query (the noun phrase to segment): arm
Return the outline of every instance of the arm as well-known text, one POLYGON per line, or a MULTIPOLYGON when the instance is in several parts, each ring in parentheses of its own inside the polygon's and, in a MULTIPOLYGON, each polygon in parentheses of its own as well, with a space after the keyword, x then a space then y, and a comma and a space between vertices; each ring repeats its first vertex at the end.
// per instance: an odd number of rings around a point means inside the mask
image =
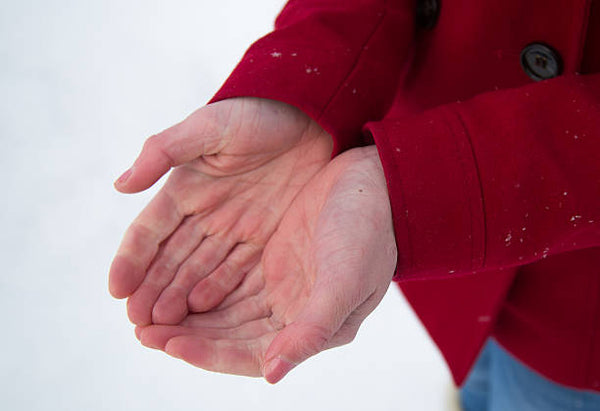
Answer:
POLYGON ((330 137, 322 128, 281 102, 296 105, 333 133, 337 151, 360 143, 363 123, 382 117, 393 98, 400 71, 406 63, 414 25, 413 1, 354 0, 343 3, 332 1, 291 1, 278 19, 275 31, 252 47, 212 103, 181 123, 149 140, 132 169, 116 184, 121 192, 144 190, 172 167, 177 166, 160 194, 128 230, 111 269, 111 292, 118 297, 128 297, 129 314, 143 343, 210 370, 253 375, 264 374, 270 382, 278 381, 294 365, 324 349, 349 342, 363 319, 378 304, 391 278, 396 256, 382 171, 372 146, 367 157, 350 153, 311 182, 318 199, 311 190, 303 190, 277 233, 273 233, 290 201, 322 166, 330 152, 330 137), (250 257, 235 257, 236 247, 224 259, 203 244, 217 241, 217 248, 229 252, 228 244, 253 245, 250 257), (356 254, 357 248, 374 240, 383 246, 369 250, 368 255, 356 254), (316 242, 305 241, 309 234, 319 239, 319 265, 313 264, 316 242), (355 224, 356 215, 365 215, 364 222, 371 230, 355 224), (273 235, 270 248, 263 253, 263 245, 273 235), (345 285, 332 288, 334 276, 345 285), (230 98, 238 96, 264 97, 250 100, 230 98), (223 200, 215 201, 214 192, 223 192, 223 200), (319 219, 327 211, 338 218, 319 219), (166 225, 163 217, 166 213, 174 217, 166 225), (235 224, 232 231, 230 222, 245 221, 252 224, 235 224), (340 263, 330 268, 332 255, 340 263), (263 308, 258 313, 247 308, 263 308), (238 186, 250 189, 240 193, 238 186), (336 298, 323 298, 333 292, 336 298), (292 178, 282 181, 281 174, 292 178), (327 201, 330 196, 341 201, 327 201), (360 264, 350 264, 358 257, 360 264))
POLYGON ((391 104, 397 85, 402 79, 401 74, 408 64, 415 30, 415 0, 350 0, 342 2, 338 0, 293 0, 288 2, 276 21, 275 30, 251 46, 236 68, 212 101, 241 96, 253 96, 281 101, 297 107, 307 114, 334 137, 334 153, 362 144, 361 128, 367 121, 381 119, 391 104))
POLYGON ((255 261, 292 198, 322 165, 331 152, 329 145, 331 137, 301 111, 283 103, 295 104, 334 131, 337 150, 359 144, 361 126, 367 120, 380 118, 393 97, 393 80, 404 63, 414 24, 412 1, 352 0, 347 2, 303 0, 290 2, 278 18, 275 31, 252 47, 211 104, 198 110, 182 122, 148 139, 134 166, 116 182, 118 190, 131 193, 146 189, 172 168, 176 168, 162 190, 128 229, 110 269, 110 291, 118 298, 129 297, 128 309, 131 320, 140 325, 153 322, 176 323, 187 313, 189 306, 198 312, 213 306, 239 283, 251 262, 255 261), (294 177, 290 180, 272 179, 276 167, 280 175, 294 177), (269 99, 235 99, 234 96, 264 97, 269 99), (286 192, 273 195, 274 184, 286 192), (242 254, 237 243, 252 248, 242 254), (222 257, 213 248, 225 251, 222 257), (240 221, 232 229, 230 221, 240 221), (204 245, 194 251, 201 239, 204 245), (250 191, 239 191, 245 185, 250 191), (277 200, 270 203, 269 195, 277 200))
POLYGON ((399 255, 397 278, 452 275, 456 273, 522 265, 544 258, 550 254, 600 245, 600 85, 600 75, 568 76, 519 88, 484 94, 466 102, 447 105, 426 112, 412 119, 399 121, 391 119, 368 124, 365 129, 373 135, 383 163, 391 197, 399 255))

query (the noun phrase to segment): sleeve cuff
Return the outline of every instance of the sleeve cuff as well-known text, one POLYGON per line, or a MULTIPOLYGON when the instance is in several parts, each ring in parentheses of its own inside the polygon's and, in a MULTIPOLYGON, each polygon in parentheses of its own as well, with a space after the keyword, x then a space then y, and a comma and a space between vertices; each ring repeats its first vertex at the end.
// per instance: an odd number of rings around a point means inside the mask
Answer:
POLYGON ((410 119, 390 120, 368 123, 364 131, 371 134, 378 149, 388 184, 399 256, 395 280, 432 277, 448 277, 482 268, 485 250, 485 221, 482 193, 477 166, 469 136, 458 114, 447 105, 410 119))
POLYGON ((365 144, 361 130, 366 122, 381 119, 392 103, 398 83, 408 67, 414 33, 414 13, 412 2, 404 1, 396 5, 381 1, 355 1, 339 10, 339 3, 323 2, 308 13, 296 2, 294 7, 302 9, 293 13, 289 10, 285 13, 287 24, 280 23, 276 30, 253 44, 211 102, 228 98, 249 96, 277 100, 294 106, 303 111, 324 128, 334 138, 334 154, 365 144))

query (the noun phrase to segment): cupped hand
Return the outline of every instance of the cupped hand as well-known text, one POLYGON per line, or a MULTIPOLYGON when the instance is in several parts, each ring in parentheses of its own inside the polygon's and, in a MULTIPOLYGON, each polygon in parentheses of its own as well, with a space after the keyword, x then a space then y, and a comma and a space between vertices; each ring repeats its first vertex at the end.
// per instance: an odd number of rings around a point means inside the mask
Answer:
POLYGON ((136 332, 144 345, 163 350, 196 366, 213 371, 254 376, 263 376, 271 383, 277 382, 295 366, 320 351, 350 342, 354 337, 361 323, 382 299, 392 278, 396 262, 396 250, 389 201, 383 172, 375 148, 371 147, 352 150, 336 158, 312 179, 295 199, 264 250, 261 261, 232 293, 216 308, 204 313, 190 314, 178 325, 153 325, 137 328, 136 332))
POLYGON ((190 309, 196 312, 206 311, 218 305, 259 261, 265 244, 276 228, 284 212, 300 190, 330 159, 332 142, 330 136, 319 126, 299 110, 281 102, 251 98, 240 98, 222 101, 202 108, 180 123, 148 139, 134 165, 114 184, 119 191, 129 193, 146 189, 170 169, 174 168, 163 187, 129 227, 115 256, 109 274, 109 287, 112 295, 118 298, 128 297, 128 313, 131 321, 140 326, 153 323, 176 324, 185 318, 190 309))

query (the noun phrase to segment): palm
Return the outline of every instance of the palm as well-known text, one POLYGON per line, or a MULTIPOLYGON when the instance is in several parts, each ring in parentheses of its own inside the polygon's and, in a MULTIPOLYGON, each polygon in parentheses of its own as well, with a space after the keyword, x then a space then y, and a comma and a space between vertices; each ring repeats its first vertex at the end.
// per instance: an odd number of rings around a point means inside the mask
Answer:
POLYGON ((271 382, 276 382, 295 364, 325 349, 349 342, 355 335, 361 322, 378 304, 389 284, 395 264, 395 249, 387 194, 381 170, 376 170, 372 149, 359 149, 341 156, 313 179, 295 200, 265 249, 261 264, 254 268, 239 287, 214 310, 199 314, 191 314, 178 326, 152 326, 141 329, 141 342, 152 347, 162 349, 199 367, 216 371, 256 376, 263 375, 271 382))
POLYGON ((130 296, 128 303, 129 315, 134 323, 144 325, 152 322, 175 324, 182 320, 190 308, 198 313, 212 308, 237 286, 246 273, 259 261, 264 245, 277 226, 283 213, 301 188, 330 159, 330 137, 317 125, 297 110, 280 103, 248 99, 227 102, 226 108, 210 106, 194 114, 184 122, 148 142, 135 165, 136 171, 121 189, 127 192, 136 191, 149 185, 172 166, 181 165, 174 169, 164 186, 128 230, 111 268, 111 292, 118 297, 130 296))

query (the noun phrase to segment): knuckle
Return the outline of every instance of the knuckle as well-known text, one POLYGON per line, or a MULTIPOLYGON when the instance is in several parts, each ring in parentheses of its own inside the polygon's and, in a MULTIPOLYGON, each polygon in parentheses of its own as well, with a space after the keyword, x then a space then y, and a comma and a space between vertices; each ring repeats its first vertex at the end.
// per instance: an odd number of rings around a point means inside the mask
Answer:
POLYGON ((184 284, 191 283, 195 281, 199 278, 199 271, 201 266, 198 264, 190 262, 185 262, 179 269, 177 273, 177 277, 176 279, 178 284, 184 284))
POLYGON ((142 152, 149 153, 155 152, 166 158, 171 166, 173 165, 173 157, 172 153, 175 149, 173 136, 176 135, 179 125, 176 125, 160 133, 153 135, 146 139, 143 146, 142 152))
POLYGON ((227 140, 226 136, 231 133, 231 111, 220 106, 214 105, 209 105, 200 110, 202 115, 198 117, 197 121, 192 125, 196 134, 203 136, 204 142, 204 147, 203 152, 207 155, 211 155, 216 154, 221 151, 227 140))
POLYGON ((336 345, 340 346, 348 344, 352 342, 353 342, 356 337, 358 329, 341 333, 338 340, 336 345))
POLYGON ((313 355, 326 349, 329 338, 329 331, 324 327, 319 326, 315 325, 312 325, 307 329, 306 338, 302 338, 297 340, 297 348, 300 353, 305 357, 313 355))
POLYGON ((154 285, 158 287, 164 287, 166 281, 168 281, 172 278, 175 268, 173 264, 168 261, 163 261, 156 263, 152 264, 148 271, 147 279, 148 283, 154 285))
POLYGON ((150 150, 154 149, 159 145, 161 137, 161 134, 155 134, 146 139, 144 143, 143 149, 146 150, 150 150))

